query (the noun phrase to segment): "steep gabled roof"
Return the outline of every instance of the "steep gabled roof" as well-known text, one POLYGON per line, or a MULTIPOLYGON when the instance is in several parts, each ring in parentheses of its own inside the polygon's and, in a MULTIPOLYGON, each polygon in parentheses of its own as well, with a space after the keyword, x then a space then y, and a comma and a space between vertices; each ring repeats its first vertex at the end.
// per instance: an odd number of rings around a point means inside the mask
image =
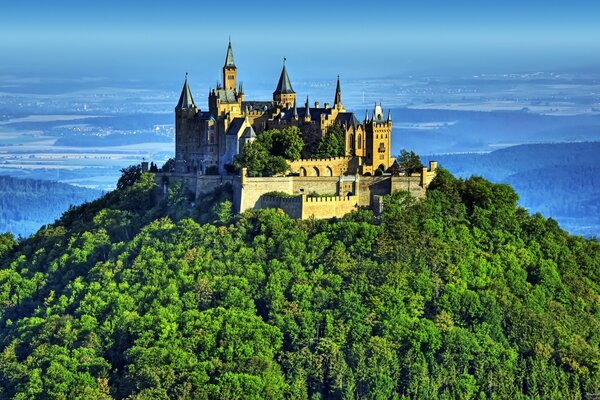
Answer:
POLYGON ((185 109, 196 108, 196 105, 194 103, 191 92, 188 85, 187 79, 187 75, 186 73, 186 77, 182 90, 178 103, 175 109, 178 110, 185 109))
POLYGON ((280 77, 277 87, 275 90, 274 94, 295 93, 293 89, 288 75, 286 69, 285 64, 284 64, 280 77))
POLYGON ((225 65, 223 66, 230 68, 236 68, 234 60, 231 42, 231 40, 229 40, 229 42, 226 56, 225 65))
POLYGON ((356 126, 360 124, 360 123, 353 112, 342 112, 338 114, 336 118, 336 122, 341 125, 350 126, 356 126))

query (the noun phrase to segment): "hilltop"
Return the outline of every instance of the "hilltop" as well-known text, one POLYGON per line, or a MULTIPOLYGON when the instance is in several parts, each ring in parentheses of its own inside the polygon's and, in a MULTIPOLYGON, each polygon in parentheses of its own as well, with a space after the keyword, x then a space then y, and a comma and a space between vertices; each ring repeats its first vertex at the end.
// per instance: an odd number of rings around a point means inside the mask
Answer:
POLYGON ((233 216, 228 187, 201 197, 192 206, 182 185, 172 185, 164 201, 156 202, 154 177, 143 173, 138 181, 120 180, 117 190, 95 201, 67 211, 61 219, 22 242, 14 242, 9 235, 0 236, 0 397, 5 398, 254 399, 363 398, 498 399, 577 398, 600 391, 600 244, 567 234, 552 220, 517 207, 517 194, 507 185, 491 183, 482 178, 458 179, 440 169, 422 201, 400 191, 386 196, 380 221, 369 211, 356 211, 338 220, 293 220, 277 209, 255 210, 233 216))

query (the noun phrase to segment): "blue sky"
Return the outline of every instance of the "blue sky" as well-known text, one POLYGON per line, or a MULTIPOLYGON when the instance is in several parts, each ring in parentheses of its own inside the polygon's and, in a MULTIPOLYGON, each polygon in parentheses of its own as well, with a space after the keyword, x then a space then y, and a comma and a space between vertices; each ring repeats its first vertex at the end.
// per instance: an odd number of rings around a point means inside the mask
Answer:
POLYGON ((523 0, 485 1, 456 0, 452 1, 356 1, 231 2, 106 1, 34 1, 4 2, 0 15, 0 74, 64 73, 79 76, 129 76, 136 74, 142 77, 177 74, 179 78, 185 71, 215 80, 223 60, 227 37, 231 34, 238 66, 250 74, 269 77, 280 68, 282 57, 287 57, 290 68, 300 78, 318 75, 329 76, 338 72, 351 77, 382 77, 415 73, 512 72, 577 68, 594 69, 600 62, 600 2, 588 1, 523 0), (228 16, 224 13, 225 4, 232 6, 228 16))

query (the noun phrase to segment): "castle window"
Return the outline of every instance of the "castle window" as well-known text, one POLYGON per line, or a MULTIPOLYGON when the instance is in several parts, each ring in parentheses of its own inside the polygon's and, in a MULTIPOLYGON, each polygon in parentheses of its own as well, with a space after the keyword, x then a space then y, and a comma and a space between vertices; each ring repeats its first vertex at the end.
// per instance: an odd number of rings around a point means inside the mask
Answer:
POLYGON ((379 153, 384 153, 385 151, 385 145, 382 143, 380 143, 378 150, 379 153))
POLYGON ((350 149, 353 149, 354 147, 354 135, 352 134, 350 134, 349 141, 349 145, 350 149))
POLYGON ((361 149, 362 147, 362 135, 359 134, 358 137, 358 149, 361 149))

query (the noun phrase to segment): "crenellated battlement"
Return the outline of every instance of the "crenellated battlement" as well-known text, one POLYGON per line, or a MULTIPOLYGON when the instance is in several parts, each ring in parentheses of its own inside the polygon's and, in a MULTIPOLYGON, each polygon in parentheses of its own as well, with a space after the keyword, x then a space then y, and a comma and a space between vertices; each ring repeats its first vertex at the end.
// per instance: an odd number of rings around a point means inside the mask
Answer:
POLYGON ((356 196, 347 195, 349 196, 317 196, 319 197, 307 196, 303 197, 302 201, 308 203, 322 203, 341 202, 356 201, 356 196))

